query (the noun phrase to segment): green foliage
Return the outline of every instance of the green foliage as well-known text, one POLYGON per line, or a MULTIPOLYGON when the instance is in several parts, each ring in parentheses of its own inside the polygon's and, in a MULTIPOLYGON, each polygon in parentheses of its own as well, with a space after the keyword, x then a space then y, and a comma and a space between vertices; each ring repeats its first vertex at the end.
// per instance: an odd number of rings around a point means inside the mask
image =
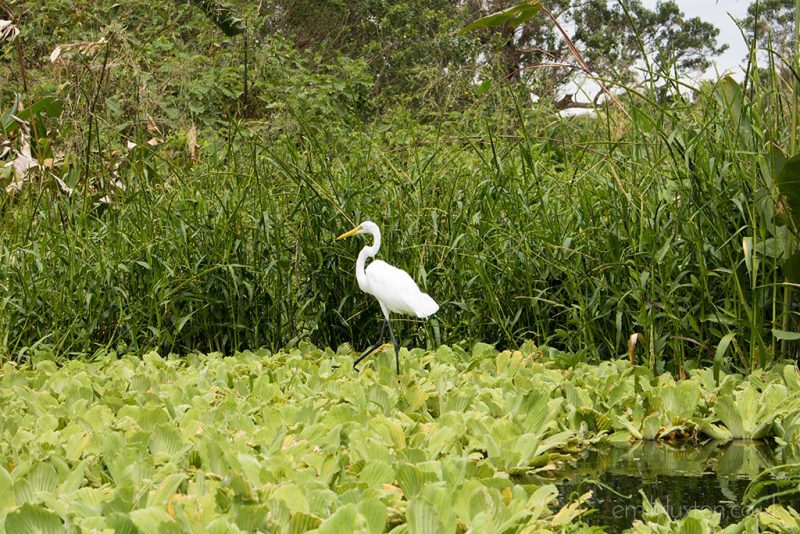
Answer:
POLYGON ((74 361, 61 368, 42 358, 33 367, 5 365, 0 373, 0 399, 5 407, 0 416, 0 452, 5 460, 0 470, 0 494, 0 532, 59 531, 67 524, 78 528, 200 531, 215 525, 219 529, 268 530, 319 528, 321 532, 365 531, 382 532, 405 523, 411 531, 438 532, 457 528, 534 529, 565 527, 581 513, 567 507, 556 517, 554 486, 516 485, 508 480, 506 464, 529 470, 549 462, 549 450, 575 442, 575 434, 560 432, 555 418, 540 426, 525 414, 528 394, 511 386, 520 380, 540 395, 555 391, 528 366, 497 375, 491 358, 478 362, 480 370, 464 372, 469 357, 457 349, 457 361, 442 361, 419 350, 405 356, 411 372, 400 383, 388 367, 389 353, 379 353, 378 363, 356 376, 350 368, 355 356, 344 347, 336 353, 304 344, 300 349, 275 354, 246 352, 227 359, 218 354, 162 358, 153 352, 140 357, 96 354, 93 362, 74 361), (541 433, 548 444, 519 461, 504 443, 521 442, 531 432, 541 433), (507 389, 503 397, 491 395, 487 386, 507 389), (420 392, 428 399, 422 404, 408 402, 420 392), (474 400, 467 406, 451 400, 464 397, 474 400))
POLYGON ((491 28, 503 25, 517 26, 525 23, 537 14, 541 8, 541 3, 537 0, 522 3, 483 17, 465 26, 461 31, 467 31, 479 28, 491 28))
MULTIPOLYGON (((366 12, 341 31, 354 33, 374 50, 364 56, 334 47, 319 51, 291 31, 290 12, 259 10, 258 5, 230 4, 251 26, 248 43, 221 38, 193 5, 130 1, 123 21, 113 3, 67 5, 57 0, 20 17, 31 95, 18 96, 19 87, 0 86, 6 105, 37 131, 32 141, 9 115, 4 120, 4 165, 29 148, 43 165, 18 178, 10 167, 2 166, 0 185, 27 184, 0 194, 0 349, 3 358, 24 361, 51 347, 62 357, 103 347, 186 351, 295 346, 301 339, 331 346, 346 341, 363 348, 376 337, 381 321, 373 302, 359 293, 351 275, 357 245, 331 243, 341 230, 368 217, 380 223, 386 238, 382 256, 408 270, 443 306, 432 322, 398 321, 402 339, 413 347, 478 340, 514 348, 529 339, 597 361, 622 355, 633 332, 643 335, 634 356, 654 370, 686 371, 713 362, 717 372, 756 369, 797 352, 797 307, 789 283, 798 279, 795 247, 783 155, 797 153, 787 90, 775 79, 752 77, 743 86, 729 77, 700 88, 689 98, 679 92, 681 82, 655 67, 648 73, 662 85, 621 95, 630 117, 607 111, 594 118, 565 119, 503 84, 447 75, 448 97, 433 101, 428 93, 384 98, 384 67, 409 78, 426 65, 421 48, 428 47, 440 69, 450 69, 450 45, 478 51, 472 40, 454 31, 466 25, 445 1, 412 16, 417 4, 380 3, 326 5, 314 24, 332 24, 366 12), (54 64, 47 58, 62 44, 54 64), (152 21, 175 20, 165 28, 152 21)), ((536 15, 521 24, 526 31, 553 36, 545 17, 536 15)), ((674 35, 678 13, 664 5, 663 21, 674 35)), ((0 66, 8 74, 18 67, 6 60, 0 66)))
POLYGON ((299 49, 311 52, 325 63, 335 63, 342 54, 364 64, 374 84, 372 95, 376 105, 381 108, 397 102, 409 102, 415 107, 447 107, 468 88, 475 71, 476 46, 474 38, 456 33, 466 22, 467 12, 464 3, 447 0, 412 0, 401 2, 390 0, 319 2, 312 0, 277 1, 271 20, 263 20, 261 33, 266 37, 276 32, 288 39, 299 49))
MULTIPOLYGON (((746 377, 726 375, 716 388, 709 369, 677 385, 670 375, 653 376, 647 369, 619 361, 563 368, 535 347, 504 353, 479 345, 470 353, 457 346, 443 346, 434 352, 402 350, 404 374, 395 376, 392 351, 378 352, 359 375, 350 369, 356 356, 348 346, 323 350, 303 342, 298 348, 273 354, 268 351, 162 357, 153 352, 142 355, 101 352, 57 366, 45 350, 29 365, 4 364, 0 372, 0 532, 57 532, 66 528, 152 532, 257 530, 384 531, 399 527, 413 532, 494 531, 582 531, 586 496, 560 506, 555 486, 536 480, 578 451, 602 440, 636 440, 640 420, 655 417, 670 425, 716 420, 724 403, 743 414, 758 404, 770 407, 768 436, 788 440, 777 420, 797 419, 799 380, 794 366, 746 377)), ((797 517, 790 508, 771 507, 745 519, 774 526, 797 517)), ((719 469, 742 473, 745 451, 733 444, 720 461, 719 469)), ((645 524, 633 528, 672 524, 662 506, 645 502, 645 524)), ((712 527, 715 514, 692 512, 676 525, 699 521, 712 527)), ((698 449, 697 458, 685 457, 702 474, 708 461, 698 449)), ((657 455, 657 449, 633 446, 630 455, 657 455)))
POLYGON ((227 36, 231 37, 243 33, 246 29, 244 22, 232 11, 230 7, 217 0, 192 0, 192 2, 200 8, 206 17, 219 27, 222 32, 227 36))
MULTIPOLYGON (((349 341, 363 348, 377 336, 381 321, 373 302, 358 292, 351 273, 359 244, 333 243, 335 235, 367 217, 379 222, 385 235, 382 257, 408 270, 443 306, 432 323, 400 322, 401 338, 412 344, 482 340, 512 347, 529 338, 600 360, 624 353, 629 336, 638 330, 647 336, 635 354, 656 369, 698 366, 715 360, 718 369, 755 368, 773 358, 773 332, 797 330, 780 316, 782 297, 770 284, 782 283, 784 237, 768 182, 758 159, 740 157, 740 150, 785 143, 782 127, 766 127, 758 120, 781 120, 755 111, 769 100, 745 96, 730 80, 697 94, 697 102, 665 111, 658 101, 630 100, 631 123, 619 118, 565 120, 522 107, 515 117, 503 111, 514 99, 502 90, 476 109, 429 126, 400 109, 372 126, 356 120, 358 87, 368 88, 361 66, 345 61, 308 85, 276 98, 275 120, 262 126, 236 123, 218 133, 200 129, 197 161, 192 161, 186 137, 174 132, 163 145, 90 153, 90 170, 73 155, 52 171, 77 194, 69 197, 50 187, 41 205, 35 188, 2 197, 4 239, 0 256, 0 283, 6 296, 0 303, 0 340, 8 356, 25 360, 43 341, 63 353, 92 350, 99 346, 233 351, 263 345, 278 348, 307 338, 323 345, 349 341)), ((276 78, 282 71, 276 63, 261 67, 276 78)))
POLYGON ((791 57, 795 39, 796 5, 795 0, 759 0, 758 2, 752 1, 748 7, 747 16, 740 22, 748 40, 755 41, 759 47, 774 51, 781 55, 787 60, 791 57))
MULTIPOLYGON (((538 2, 526 2, 508 7, 509 1, 499 0, 477 4, 477 14, 483 15, 464 29, 493 28, 489 38, 485 38, 483 51, 488 63, 496 67, 498 77, 516 82, 522 82, 540 97, 562 107, 572 105, 571 97, 559 100, 565 91, 575 92, 567 86, 576 80, 576 74, 592 72, 619 85, 641 81, 642 65, 646 65, 645 81, 654 82, 661 76, 670 77, 673 71, 678 76, 704 71, 710 64, 709 58, 725 50, 727 45, 718 46, 716 42, 719 31, 714 25, 697 17, 688 19, 674 1, 658 2, 652 10, 639 1, 613 2, 598 0, 577 3, 561 0, 547 2, 547 12, 557 17, 559 28, 548 17, 535 16, 542 5, 538 2), (590 67, 585 69, 584 60, 590 67)), ((586 91, 584 82, 578 91, 586 91)), ((593 100, 600 99, 601 91, 593 100)))

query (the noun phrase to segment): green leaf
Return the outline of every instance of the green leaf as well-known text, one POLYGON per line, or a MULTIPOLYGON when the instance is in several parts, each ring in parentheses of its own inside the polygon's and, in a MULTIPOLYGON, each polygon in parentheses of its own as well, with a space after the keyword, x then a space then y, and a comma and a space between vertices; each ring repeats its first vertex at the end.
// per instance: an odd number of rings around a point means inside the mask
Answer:
MULTIPOLYGON (((57 97, 48 95, 43 97, 31 104, 30 108, 26 108, 18 112, 14 112, 19 108, 19 100, 2 116, 3 127, 7 135, 19 128, 19 123, 11 117, 13 115, 24 121, 30 121, 32 117, 43 115, 53 118, 59 117, 63 108, 63 101, 57 97)), ((42 131, 36 131, 40 138, 45 137, 42 131)))
MULTIPOLYGON (((784 381, 789 391, 794 392, 800 392, 800 373, 794 364, 788 364, 784 366, 783 373, 784 381)), ((0 484, 2 484, 1 480, 2 476, 2 472, 0 469, 0 484)))
POLYGON ((394 471, 388 463, 378 460, 370 462, 364 467, 359 475, 360 480, 369 487, 373 487, 385 483, 390 483, 394 478, 394 471))
POLYGON ((716 414, 731 433, 734 438, 741 438, 745 437, 745 430, 743 421, 736 404, 733 400, 731 396, 726 396, 719 399, 716 404, 715 409, 716 414))
POLYGON ((492 85, 492 79, 484 79, 476 89, 476 96, 481 96, 490 90, 492 85))
POLYGON ((735 332, 730 332, 724 336, 719 342, 715 353, 713 365, 713 374, 716 385, 719 386, 719 377, 721 369, 723 357, 728 347, 735 336, 735 332))
POLYGON ((794 254, 784 260, 782 266, 784 275, 789 282, 800 283, 800 252, 795 252, 794 254))
POLYGON ((411 500, 419 494, 426 482, 433 479, 433 475, 428 473, 424 473, 416 466, 408 464, 401 464, 397 470, 397 479, 399 487, 402 489, 407 500, 411 500))
POLYGON ((13 482, 8 472, 0 465, 0 517, 3 513, 3 511, 15 506, 15 500, 13 488, 13 482))
POLYGON ((692 517, 687 517, 684 521, 682 527, 680 531, 683 534, 703 534, 709 531, 709 526, 703 522, 696 518, 692 517))
POLYGON ((797 532, 800 527, 800 514, 791 507, 787 509, 782 505, 776 504, 770 506, 763 512, 758 512, 758 518, 760 525, 765 531, 786 532, 797 532))
POLYGON ((795 230, 800 229, 800 154, 797 154, 785 162, 776 177, 775 182, 789 210, 789 214, 795 230))
POLYGON ((643 420, 642 425, 642 435, 643 439, 648 440, 652 440, 656 438, 661 428, 661 419, 659 415, 655 414, 650 414, 643 420))
POLYGON ((800 332, 793 332, 777 329, 772 329, 772 333, 775 338, 779 340, 786 341, 791 341, 800 340, 800 332))
POLYGON ((172 520, 165 510, 159 506, 150 506, 150 507, 134 510, 129 515, 130 519, 142 534, 158 534, 163 524, 172 522, 172 520))
POLYGON ((376 499, 364 499, 357 505, 359 513, 366 519, 370 534, 378 534, 384 532, 387 518, 386 506, 381 502, 376 499))
POLYGON ((310 530, 316 529, 320 526, 321 522, 320 518, 302 512, 298 512, 293 514, 289 523, 289 534, 300 534, 310 530))
POLYGON ((714 96, 720 105, 728 111, 731 120, 735 129, 746 146, 751 146, 753 137, 752 130, 752 126, 745 112, 744 99, 744 94, 740 84, 730 76, 725 76, 718 81, 714 91, 714 96))
POLYGON ((5 532, 10 533, 55 534, 60 534, 64 532, 65 528, 60 518, 55 514, 39 506, 24 504, 21 508, 7 515, 5 521, 5 532))
POLYGON ((181 436, 176 429, 168 425, 159 425, 153 431, 149 443, 150 450, 154 455, 161 454, 171 457, 181 452, 185 445, 181 436))
POLYGON ((353 531, 357 513, 355 504, 347 504, 336 511, 332 516, 322 523, 317 534, 347 534, 353 531))
POLYGON ((175 493, 182 482, 189 477, 184 473, 173 473, 162 480, 158 486, 158 488, 149 495, 147 502, 148 506, 157 505, 165 505, 175 493))
POLYGON ((309 506, 303 490, 295 484, 286 484, 276 489, 273 495, 274 499, 283 501, 292 514, 298 512, 309 513, 309 506))
POLYGON ((11 132, 10 128, 17 122, 12 117, 18 113, 22 95, 15 93, 15 98, 14 102, 11 107, 6 110, 0 118, 0 125, 6 135, 9 135, 11 132))
POLYGON ((439 521, 437 511, 432 505, 425 501, 421 500, 414 500, 409 503, 407 513, 407 521, 410 534, 438 534, 446 531, 443 524, 439 521))
POLYGON ((743 94, 740 84, 735 79, 730 76, 725 76, 718 81, 714 91, 714 96, 722 106, 731 110, 733 114, 740 115, 742 110, 743 94))
POLYGON ((479 28, 491 28, 507 24, 513 26, 519 25, 529 20, 538 13, 541 7, 541 3, 537 0, 530 0, 517 5, 481 18, 467 25, 460 31, 464 32, 479 28))
POLYGON ((54 467, 48 463, 37 463, 28 474, 26 479, 30 485, 31 489, 35 494, 40 492, 53 493, 56 491, 59 480, 54 467))
POLYGON ((70 493, 79 489, 83 482, 86 465, 89 463, 89 460, 84 460, 66 477, 59 488, 58 493, 61 494, 70 493))
POLYGON ((267 517, 270 511, 265 507, 260 505, 238 504, 234 508, 236 526, 246 531, 264 531, 267 524, 267 517))
POLYGON ((243 33, 246 29, 245 23, 233 12, 231 8, 218 0, 191 0, 191 2, 200 8, 203 12, 207 19, 214 23, 225 35, 231 37, 243 33))

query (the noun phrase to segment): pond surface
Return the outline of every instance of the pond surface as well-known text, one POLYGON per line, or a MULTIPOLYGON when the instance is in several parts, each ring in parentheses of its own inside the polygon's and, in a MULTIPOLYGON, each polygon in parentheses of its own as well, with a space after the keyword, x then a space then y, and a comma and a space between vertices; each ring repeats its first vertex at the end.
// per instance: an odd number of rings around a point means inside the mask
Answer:
MULTIPOLYGON (((551 482, 558 486, 561 504, 571 502, 591 489, 593 496, 587 505, 595 510, 583 519, 590 525, 607 525, 611 533, 630 527, 633 521, 642 517, 642 491, 653 504, 658 499, 673 518, 682 518, 690 509, 701 508, 710 509, 721 514, 721 525, 725 526, 741 520, 749 511, 741 503, 749 483, 763 470, 784 462, 769 443, 752 441, 710 442, 699 445, 673 445, 659 442, 643 441, 618 447, 607 445, 587 451, 582 457, 560 468, 552 474, 551 482)), ((799 509, 800 496, 780 501, 799 509)))

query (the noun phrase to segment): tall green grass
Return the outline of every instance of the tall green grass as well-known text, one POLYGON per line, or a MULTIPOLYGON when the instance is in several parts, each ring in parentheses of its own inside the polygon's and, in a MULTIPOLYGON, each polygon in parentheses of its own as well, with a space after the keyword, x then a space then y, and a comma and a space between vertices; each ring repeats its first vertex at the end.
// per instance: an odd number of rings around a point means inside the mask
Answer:
MULTIPOLYGON (((0 194, 0 346, 6 359, 23 359, 42 349, 68 355, 121 345, 131 349, 231 351, 261 346, 282 347, 306 338, 322 345, 349 342, 363 348, 377 336, 381 320, 376 303, 358 290, 352 273, 360 242, 333 243, 334 236, 366 217, 378 222, 385 236, 381 257, 404 268, 442 305, 430 322, 402 319, 400 334, 405 343, 420 345, 480 340, 512 347, 529 338, 598 360, 625 354, 631 333, 644 333, 635 355, 643 364, 676 370, 712 362, 750 370, 775 360, 778 346, 772 330, 797 331, 795 305, 782 268, 789 235, 776 215, 775 154, 792 155, 796 147, 796 97, 784 79, 774 75, 708 84, 689 96, 678 93, 679 84, 645 93, 630 91, 625 103, 630 119, 612 110, 595 117, 566 119, 524 104, 499 87, 479 106, 458 114, 413 118, 401 109, 363 127, 321 122, 295 108, 289 133, 265 136, 259 124, 234 123, 202 148, 200 164, 189 160, 180 141, 118 153, 115 164, 73 156, 55 171, 75 192, 71 197, 59 192, 47 175, 17 195, 0 194), (743 242, 756 252, 746 262, 743 242), (108 186, 118 179, 125 189, 108 186), (109 191, 110 203, 99 201, 109 191)), ((795 354, 794 342, 784 343, 784 357, 795 354)))

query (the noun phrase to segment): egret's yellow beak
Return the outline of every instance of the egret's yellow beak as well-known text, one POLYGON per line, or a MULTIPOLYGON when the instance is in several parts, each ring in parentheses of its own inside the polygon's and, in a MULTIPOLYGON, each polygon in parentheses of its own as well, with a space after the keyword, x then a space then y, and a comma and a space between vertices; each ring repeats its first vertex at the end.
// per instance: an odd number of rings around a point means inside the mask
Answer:
POLYGON ((336 240, 340 240, 351 236, 357 234, 362 228, 361 224, 352 229, 342 234, 336 238, 336 240))

